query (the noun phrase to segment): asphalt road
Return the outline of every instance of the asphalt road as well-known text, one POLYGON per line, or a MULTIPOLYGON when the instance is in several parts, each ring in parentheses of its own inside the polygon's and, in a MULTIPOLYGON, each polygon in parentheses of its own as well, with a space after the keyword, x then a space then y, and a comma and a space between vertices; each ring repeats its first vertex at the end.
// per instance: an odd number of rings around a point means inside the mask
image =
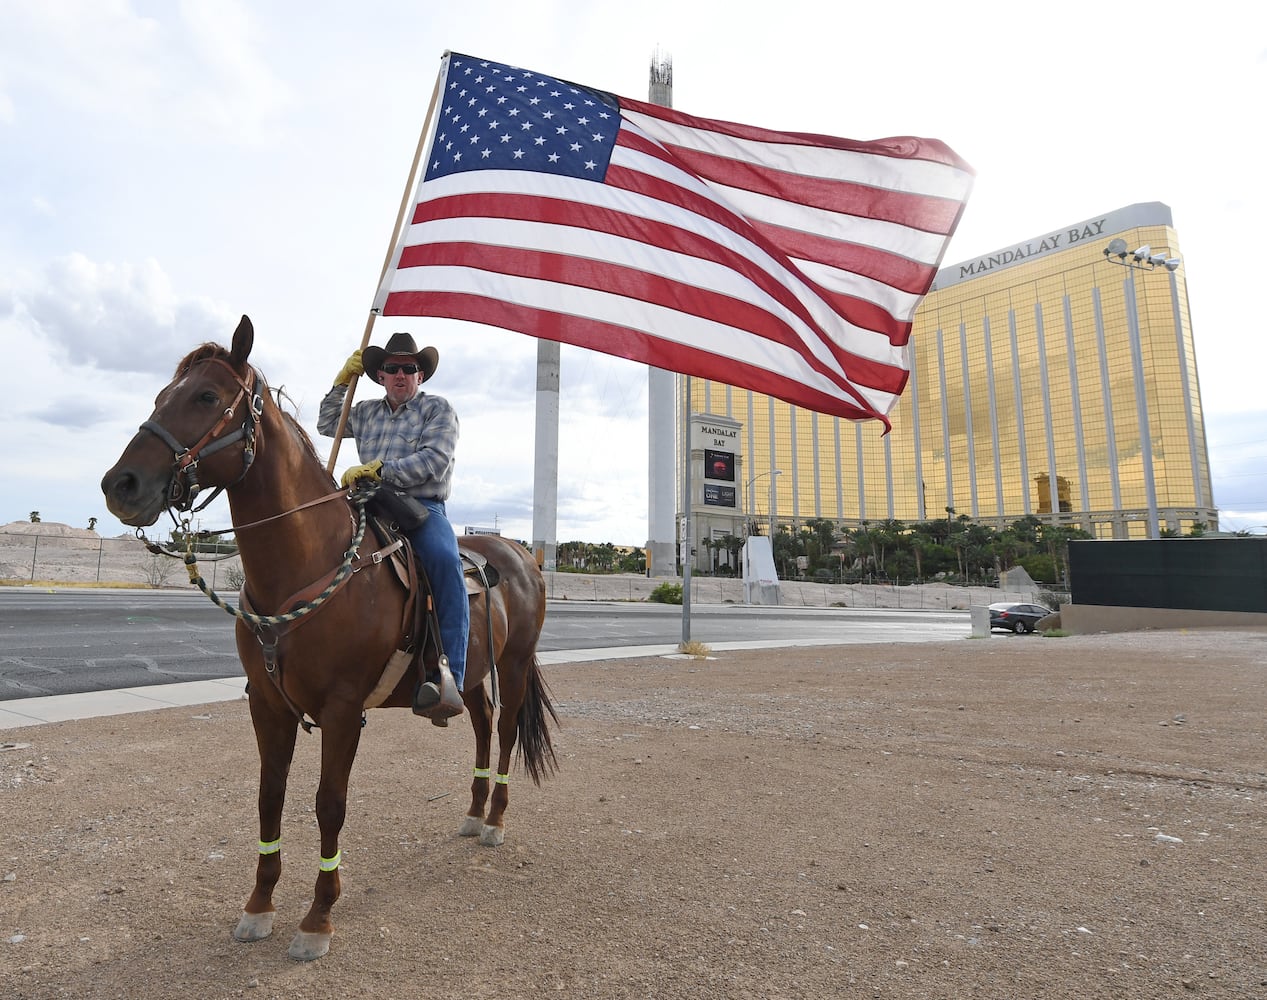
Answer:
MULTIPOLYGON (((242 674, 233 642, 233 618, 196 591, 124 591, 0 588, 0 701, 229 677, 242 674)), ((970 629, 968 612, 782 608, 692 604, 690 612, 690 638, 720 649, 735 644, 770 647, 788 644, 831 644, 934 641, 968 636, 970 629)), ((544 653, 637 646, 675 646, 683 639, 683 612, 679 606, 556 601, 549 604, 540 650, 544 653)))

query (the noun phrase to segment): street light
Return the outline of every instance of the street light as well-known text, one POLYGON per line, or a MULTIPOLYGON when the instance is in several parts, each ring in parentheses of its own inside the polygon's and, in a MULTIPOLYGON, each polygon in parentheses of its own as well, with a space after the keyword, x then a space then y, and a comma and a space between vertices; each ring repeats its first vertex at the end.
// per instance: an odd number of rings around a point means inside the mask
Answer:
MULTIPOLYGON (((747 481, 744 491, 746 511, 751 506, 751 516, 746 519, 747 528, 746 535, 752 535, 751 526, 755 520, 756 512, 755 503, 751 503, 751 487, 757 480, 766 476, 771 476, 771 493, 773 489, 773 478, 782 474, 782 470, 775 469, 760 473, 747 481)), ((772 514, 772 501, 769 506, 772 514)))
MULTIPOLYGON (((1138 419, 1140 430, 1141 460, 1144 479, 1148 537, 1153 540, 1160 537, 1159 513, 1154 472, 1139 320, 1135 291, 1135 271, 1153 272, 1160 267, 1173 275, 1182 259, 1162 253, 1155 254, 1147 243, 1132 252, 1124 239, 1114 238, 1103 252, 1107 262, 1128 268, 1126 303, 1138 419)), ((1171 277, 1172 290, 1175 279, 1171 277)))

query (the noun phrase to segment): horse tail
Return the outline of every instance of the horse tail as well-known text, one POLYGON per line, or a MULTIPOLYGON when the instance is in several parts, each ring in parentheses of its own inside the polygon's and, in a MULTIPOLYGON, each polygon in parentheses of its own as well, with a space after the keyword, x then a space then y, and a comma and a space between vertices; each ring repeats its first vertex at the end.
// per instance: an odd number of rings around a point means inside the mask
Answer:
POLYGON ((539 662, 534 654, 525 679, 525 696, 518 714, 518 752, 522 766, 534 783, 539 786, 543 777, 547 777, 557 771, 558 763, 549 730, 549 718, 557 725, 559 718, 550 698, 548 689, 542 676, 539 662))

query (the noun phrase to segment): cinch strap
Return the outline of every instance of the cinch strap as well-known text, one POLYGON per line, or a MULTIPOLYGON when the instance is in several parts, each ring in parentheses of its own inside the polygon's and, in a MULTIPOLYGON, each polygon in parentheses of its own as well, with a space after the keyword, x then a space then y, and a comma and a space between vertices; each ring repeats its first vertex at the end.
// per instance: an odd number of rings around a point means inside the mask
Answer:
POLYGON ((498 773, 495 779, 495 783, 503 785, 508 785, 509 781, 509 774, 498 773))
POLYGON ((319 867, 322 872, 330 872, 335 870, 340 866, 341 858, 341 850, 338 850, 332 858, 321 857, 319 867))
POLYGON ((268 855, 280 852, 280 839, 270 842, 258 841, 258 852, 262 855, 268 855))
POLYGON ((487 779, 491 777, 491 769, 486 767, 487 768, 474 767, 474 777, 478 779, 480 778, 487 779))

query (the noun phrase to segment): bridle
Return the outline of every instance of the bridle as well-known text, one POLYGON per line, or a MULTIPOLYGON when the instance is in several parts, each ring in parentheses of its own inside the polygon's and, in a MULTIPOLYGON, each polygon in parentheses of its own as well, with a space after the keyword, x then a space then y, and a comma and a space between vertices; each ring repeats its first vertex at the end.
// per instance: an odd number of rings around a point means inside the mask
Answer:
POLYGON ((225 361, 219 358, 208 358, 196 363, 215 363, 225 368, 239 387, 239 391, 214 425, 192 447, 185 447, 166 429, 154 420, 148 420, 140 425, 140 430, 152 433, 172 449, 174 460, 167 491, 169 509, 183 512, 202 510, 224 490, 240 483, 248 473, 255 459, 257 443, 262 443, 262 429, 259 422, 264 403, 262 394, 254 390, 257 382, 263 383, 263 378, 250 366, 245 380, 225 361), (202 488, 198 481, 197 471, 200 461, 240 441, 243 442, 243 471, 233 483, 218 487, 195 509, 194 502, 202 488), (241 425, 224 437, 219 437, 231 422, 244 398, 247 402, 241 425))

